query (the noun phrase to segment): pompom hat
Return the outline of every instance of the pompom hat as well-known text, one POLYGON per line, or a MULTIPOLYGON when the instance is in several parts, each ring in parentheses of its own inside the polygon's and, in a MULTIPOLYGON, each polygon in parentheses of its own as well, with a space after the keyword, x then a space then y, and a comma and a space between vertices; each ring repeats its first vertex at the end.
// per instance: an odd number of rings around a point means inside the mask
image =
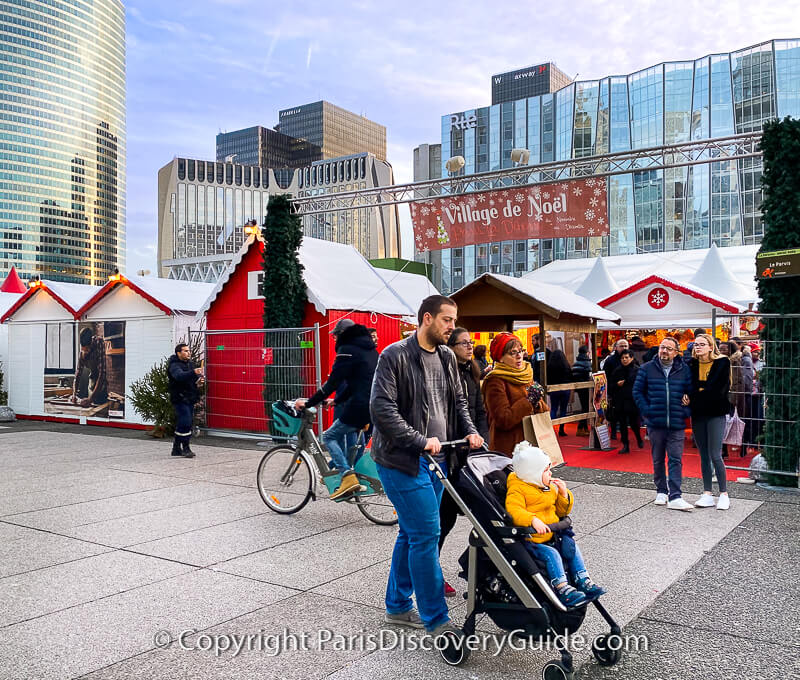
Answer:
POLYGON ((528 441, 523 441, 516 445, 513 452, 512 463, 514 471, 519 479, 523 481, 541 488, 546 488, 546 486, 542 481, 542 477, 544 472, 551 463, 549 456, 541 449, 532 445, 528 441))

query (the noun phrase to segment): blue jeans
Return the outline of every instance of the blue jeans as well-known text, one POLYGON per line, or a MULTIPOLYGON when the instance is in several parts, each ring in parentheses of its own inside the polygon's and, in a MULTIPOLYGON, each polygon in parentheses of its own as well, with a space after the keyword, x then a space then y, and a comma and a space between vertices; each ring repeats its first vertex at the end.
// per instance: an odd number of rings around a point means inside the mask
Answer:
MULTIPOLYGON (((562 556, 555 547, 541 543, 537 543, 530 541, 525 541, 525 547, 536 557, 545 563, 552 585, 556 586, 566 581, 567 577, 562 556)), ((570 572, 570 577, 574 580, 588 576, 588 574, 581 553, 576 543, 574 556, 567 565, 570 572)))
POLYGON ((682 456, 685 431, 662 428, 653 428, 648 425, 647 430, 650 442, 654 473, 654 482, 658 493, 667 494, 670 501, 681 497, 682 469, 682 456), (665 468, 665 452, 668 460, 668 478, 665 468))
POLYGON ((337 419, 333 423, 322 435, 322 439, 331 456, 333 467, 344 475, 352 471, 352 466, 348 460, 348 453, 351 447, 355 445, 359 428, 345 424, 337 419))
POLYGON ((175 438, 180 442, 189 442, 192 434, 193 424, 193 415, 194 405, 180 402, 173 405, 175 410, 176 416, 175 438))
POLYGON ((387 496, 394 506, 398 517, 399 531, 393 551, 385 601, 387 613, 400 614, 413 609, 412 592, 416 595, 417 606, 421 620, 429 631, 450 620, 444 594, 444 582, 438 555, 438 541, 440 528, 439 509, 443 486, 433 472, 429 470, 427 462, 421 456, 418 472, 415 476, 377 464, 378 474, 387 496))

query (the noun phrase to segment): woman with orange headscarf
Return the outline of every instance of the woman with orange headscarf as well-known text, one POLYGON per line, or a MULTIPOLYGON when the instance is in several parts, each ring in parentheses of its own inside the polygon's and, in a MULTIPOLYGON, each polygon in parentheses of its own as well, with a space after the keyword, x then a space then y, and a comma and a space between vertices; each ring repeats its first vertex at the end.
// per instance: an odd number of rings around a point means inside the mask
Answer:
POLYGON ((489 446, 491 450, 511 456, 517 443, 524 440, 523 420, 526 416, 547 411, 547 406, 544 400, 544 389, 533 380, 532 365, 523 359, 523 349, 520 341, 513 333, 504 332, 495 336, 490 345, 490 354, 495 364, 482 384, 482 388, 489 426, 489 446))

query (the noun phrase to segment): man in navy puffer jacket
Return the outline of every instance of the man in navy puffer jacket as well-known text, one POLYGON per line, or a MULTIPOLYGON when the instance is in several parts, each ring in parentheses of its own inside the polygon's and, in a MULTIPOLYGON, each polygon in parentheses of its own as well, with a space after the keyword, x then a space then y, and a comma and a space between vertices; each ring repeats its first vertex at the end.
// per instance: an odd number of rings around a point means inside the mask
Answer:
POLYGON ((670 509, 689 511, 693 506, 682 499, 681 487, 682 477, 682 457, 686 418, 690 415, 688 394, 691 390, 691 375, 688 365, 682 361, 678 341, 667 336, 661 342, 656 357, 642 366, 638 373, 633 389, 634 400, 646 425, 651 447, 654 472, 654 481, 657 491, 655 505, 666 505, 670 509), (665 452, 668 460, 668 478, 665 469, 665 452))

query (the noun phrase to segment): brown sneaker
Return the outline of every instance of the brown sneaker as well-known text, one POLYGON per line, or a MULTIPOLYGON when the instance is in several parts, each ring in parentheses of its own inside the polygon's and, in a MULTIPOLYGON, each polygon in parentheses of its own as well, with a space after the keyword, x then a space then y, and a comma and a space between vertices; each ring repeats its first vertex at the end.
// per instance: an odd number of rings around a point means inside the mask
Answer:
POLYGON ((366 487, 360 484, 355 473, 349 473, 344 475, 339 486, 330 496, 330 500, 336 500, 348 494, 366 490, 366 487))

